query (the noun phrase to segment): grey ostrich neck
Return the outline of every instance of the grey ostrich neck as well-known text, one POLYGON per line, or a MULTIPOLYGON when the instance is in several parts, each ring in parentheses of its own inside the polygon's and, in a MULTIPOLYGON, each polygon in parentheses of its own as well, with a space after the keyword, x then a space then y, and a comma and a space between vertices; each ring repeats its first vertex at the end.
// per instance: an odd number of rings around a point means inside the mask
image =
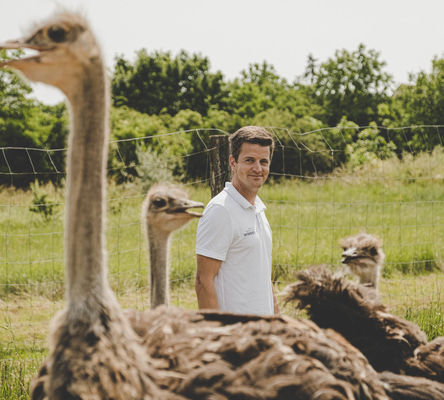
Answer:
POLYGON ((151 308, 164 304, 168 305, 169 293, 169 278, 168 267, 169 239, 171 232, 160 229, 154 226, 148 222, 147 225, 150 258, 151 294, 150 298, 151 308))
POLYGON ((105 239, 104 235, 106 194, 106 164, 108 148, 108 90, 103 63, 100 57, 96 57, 83 69, 84 78, 79 85, 71 87, 67 94, 71 107, 71 126, 69 138, 67 168, 67 184, 65 246, 68 309, 73 312, 78 311, 93 318, 93 313, 87 313, 95 307, 90 305, 98 302, 102 304, 109 302, 113 296, 106 277, 107 271, 105 256, 105 239))

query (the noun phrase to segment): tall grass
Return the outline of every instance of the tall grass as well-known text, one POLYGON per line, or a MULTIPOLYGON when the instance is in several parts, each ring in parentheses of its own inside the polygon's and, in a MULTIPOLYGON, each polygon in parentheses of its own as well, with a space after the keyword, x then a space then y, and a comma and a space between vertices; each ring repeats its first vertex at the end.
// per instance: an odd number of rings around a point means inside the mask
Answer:
MULTIPOLYGON (((292 278, 294 271, 312 264, 325 263, 338 266, 340 262, 339 239, 363 230, 378 235, 383 241, 387 257, 383 275, 388 278, 398 271, 408 274, 421 274, 438 270, 442 267, 444 230, 444 173, 440 175, 444 161, 443 151, 437 151, 433 154, 425 154, 413 159, 377 161, 352 171, 343 169, 326 176, 271 180, 260 192, 268 207, 266 212, 273 230, 273 276, 275 280, 287 280, 292 278)), ((0 192, 0 296, 24 292, 39 294, 55 299, 62 298, 64 277, 63 244, 63 219, 64 203, 63 192, 48 186, 40 189, 47 192, 46 202, 57 204, 56 213, 49 218, 32 211, 35 206, 31 192, 4 190, 0 192)), ((114 290, 124 293, 146 287, 148 271, 147 245, 140 224, 140 208, 144 196, 139 184, 122 186, 110 185, 108 204, 107 242, 111 282, 114 290)), ((174 234, 171 252, 171 279, 173 286, 193 279, 195 264, 194 253, 196 220, 174 234)), ((209 189, 200 185, 188 185, 192 197, 206 203, 210 197, 209 189)))
POLYGON ((44 358, 35 358, 30 359, 17 359, 13 360, 9 359, 0 359, 0 399, 17 400, 28 399, 29 395, 30 385, 34 376, 37 374, 39 366, 44 358))
POLYGON ((309 184, 302 182, 288 182, 264 188, 263 194, 269 207, 267 213, 273 230, 274 244, 273 263, 278 273, 277 278, 288 278, 288 273, 297 268, 301 268, 311 264, 326 263, 338 265, 340 261, 339 239, 349 235, 364 231, 378 235, 384 241, 384 250, 387 256, 384 275, 388 277, 397 270, 407 273, 418 274, 440 269, 444 254, 441 244, 444 236, 444 226, 440 217, 444 215, 444 202, 439 200, 419 200, 420 197, 432 196, 436 199, 444 194, 444 187, 438 183, 423 187, 412 187, 408 184, 388 185, 376 181, 370 187, 365 183, 350 183, 328 180, 309 184))

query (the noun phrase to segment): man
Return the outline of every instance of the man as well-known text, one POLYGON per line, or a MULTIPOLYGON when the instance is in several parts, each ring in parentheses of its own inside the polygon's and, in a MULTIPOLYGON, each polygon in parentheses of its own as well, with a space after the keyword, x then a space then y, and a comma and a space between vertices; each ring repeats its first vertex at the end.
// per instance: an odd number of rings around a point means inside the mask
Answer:
POLYGON ((231 183, 227 182, 223 191, 213 198, 206 207, 197 229, 196 246, 197 261, 196 288, 199 309, 217 309, 228 312, 267 315, 278 314, 279 310, 271 281, 272 245, 272 233, 264 211, 266 207, 257 194, 260 188, 267 179, 274 146, 272 135, 262 127, 247 126, 240 129, 230 136, 231 152, 229 159, 233 175, 231 183))

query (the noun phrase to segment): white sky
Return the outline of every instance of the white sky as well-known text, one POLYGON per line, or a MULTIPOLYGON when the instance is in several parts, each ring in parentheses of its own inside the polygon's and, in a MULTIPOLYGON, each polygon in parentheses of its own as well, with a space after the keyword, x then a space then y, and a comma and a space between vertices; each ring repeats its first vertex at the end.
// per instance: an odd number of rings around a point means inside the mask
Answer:
MULTIPOLYGON (((114 57, 121 54, 133 61, 139 49, 171 51, 174 55, 181 49, 202 54, 210 59, 212 71, 220 70, 228 80, 237 77, 250 63, 266 61, 275 67, 279 75, 291 81, 304 72, 308 54, 311 53, 321 62, 333 56, 336 49, 356 50, 359 43, 364 43, 368 49, 374 49, 380 52, 380 59, 387 62, 386 71, 393 75, 397 83, 407 82, 409 73, 414 73, 424 70, 429 72, 433 56, 444 56, 444 0, 218 0, 128 0, 124 1, 108 0, 2 0, 1 10, 0 41, 16 38, 21 35, 29 23, 44 18, 55 10, 57 3, 84 12, 90 21, 103 47, 108 67, 112 69, 114 57)), ((35 97, 49 105, 64 99, 59 91, 42 85, 33 85, 35 97)))

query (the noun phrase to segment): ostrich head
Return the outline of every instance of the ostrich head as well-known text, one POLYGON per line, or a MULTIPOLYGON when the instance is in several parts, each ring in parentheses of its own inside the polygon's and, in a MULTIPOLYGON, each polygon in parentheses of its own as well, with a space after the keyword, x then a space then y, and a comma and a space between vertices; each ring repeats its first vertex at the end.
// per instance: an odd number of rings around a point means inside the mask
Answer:
POLYGON ((151 229, 155 229, 156 231, 171 232, 178 229, 194 218, 199 218, 203 214, 190 210, 193 208, 203 208, 204 204, 196 201, 190 200, 187 193, 176 186, 163 184, 156 184, 148 192, 143 205, 143 218, 151 229))
POLYGON ((14 59, 0 62, 0 67, 7 66, 18 70, 27 78, 32 81, 42 82, 57 87, 68 96, 73 91, 73 87, 79 80, 80 76, 87 75, 86 70, 97 61, 101 63, 101 51, 85 19, 79 15, 66 12, 62 12, 35 27, 25 36, 21 39, 0 43, 0 49, 29 49, 38 52, 36 54, 18 59, 14 59))
POLYGON ((178 229, 194 218, 201 217, 201 213, 191 211, 191 208, 201 207, 205 206, 200 202, 189 200, 187 193, 176 186, 165 184, 159 184, 154 186, 149 190, 142 206, 142 220, 145 224, 150 256, 150 279, 151 285, 150 296, 152 308, 162 304, 168 304, 169 300, 169 276, 168 267, 169 239, 170 235, 173 231, 178 229))
POLYGON ((381 271, 385 256, 385 255, 382 249, 382 241, 377 237, 373 235, 365 233, 361 233, 357 235, 348 237, 340 241, 340 244, 343 249, 342 258, 342 264, 350 268, 350 270, 360 278, 360 282, 367 285, 372 286, 377 289, 381 271))

